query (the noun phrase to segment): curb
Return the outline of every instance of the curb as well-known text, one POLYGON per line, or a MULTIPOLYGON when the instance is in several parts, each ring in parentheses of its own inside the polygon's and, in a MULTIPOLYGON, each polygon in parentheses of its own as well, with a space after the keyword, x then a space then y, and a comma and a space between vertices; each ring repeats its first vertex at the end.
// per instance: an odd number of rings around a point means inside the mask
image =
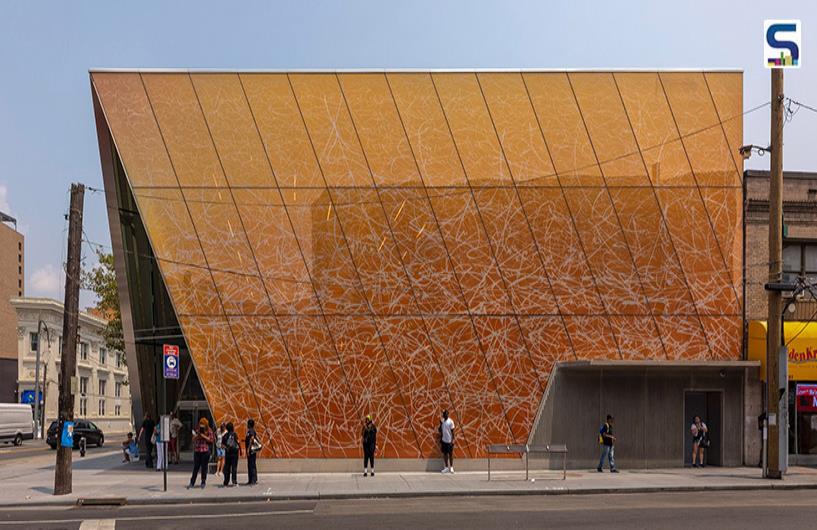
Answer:
POLYGON ((0 508, 15 508, 61 506, 67 507, 105 504, 110 501, 120 505, 136 506, 155 505, 214 504, 272 502, 277 501, 309 501, 332 500, 418 498, 447 497, 522 496, 625 494, 705 492, 710 491, 752 491, 775 490, 800 490, 817 489, 817 484, 772 484, 745 484, 702 486, 650 486, 626 488, 570 488, 507 490, 476 490, 414 491, 373 493, 369 492, 284 495, 255 495, 212 497, 170 497, 125 499, 124 504, 121 497, 108 499, 102 498, 55 499, 54 501, 40 501, 29 503, 0 503, 0 508))

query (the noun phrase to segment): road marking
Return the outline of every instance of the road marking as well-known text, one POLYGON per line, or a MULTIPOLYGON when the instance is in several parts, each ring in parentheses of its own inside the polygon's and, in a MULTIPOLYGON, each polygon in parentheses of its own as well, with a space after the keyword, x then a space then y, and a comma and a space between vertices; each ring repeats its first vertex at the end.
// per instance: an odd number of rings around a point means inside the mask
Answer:
MULTIPOLYGON (((252 512, 209 514, 171 515, 131 516, 118 517, 109 521, 137 521, 160 520, 193 519, 211 519, 233 517, 247 517, 280 515, 314 514, 314 509, 302 509, 298 510, 269 511, 265 512, 252 512)), ((24 525, 22 524, 34 525, 38 524, 43 525, 56 524, 96 522, 100 520, 87 520, 83 518, 76 518, 74 519, 32 520, 8 521, 0 521, 0 526, 24 525)), ((87 527, 81 526, 81 530, 96 528, 91 526, 87 527)), ((101 529, 113 528, 113 526, 109 527, 97 527, 101 529)))
POLYGON ((79 530, 115 530, 116 519, 97 519, 95 520, 84 520, 80 525, 79 530))

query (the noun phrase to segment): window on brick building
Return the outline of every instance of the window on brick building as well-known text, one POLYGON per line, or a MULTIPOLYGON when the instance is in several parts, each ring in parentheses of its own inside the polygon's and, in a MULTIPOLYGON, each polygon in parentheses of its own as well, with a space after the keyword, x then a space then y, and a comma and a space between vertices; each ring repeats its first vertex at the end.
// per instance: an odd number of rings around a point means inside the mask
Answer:
POLYGON ((800 276, 817 279, 817 242, 785 242, 783 249, 783 277, 785 282, 794 282, 796 278, 800 276))

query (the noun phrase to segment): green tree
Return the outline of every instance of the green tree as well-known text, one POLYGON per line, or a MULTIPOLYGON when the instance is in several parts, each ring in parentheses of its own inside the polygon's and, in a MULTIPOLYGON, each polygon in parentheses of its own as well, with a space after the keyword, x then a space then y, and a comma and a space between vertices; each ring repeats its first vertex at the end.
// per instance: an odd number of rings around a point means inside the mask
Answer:
POLYGON ((97 253, 98 264, 89 271, 84 271, 82 281, 84 288, 93 291, 97 296, 97 301, 94 308, 107 320, 107 325, 103 333, 107 348, 122 355, 122 363, 126 362, 124 354, 124 343, 121 316, 114 264, 113 254, 104 252, 98 248, 97 253))

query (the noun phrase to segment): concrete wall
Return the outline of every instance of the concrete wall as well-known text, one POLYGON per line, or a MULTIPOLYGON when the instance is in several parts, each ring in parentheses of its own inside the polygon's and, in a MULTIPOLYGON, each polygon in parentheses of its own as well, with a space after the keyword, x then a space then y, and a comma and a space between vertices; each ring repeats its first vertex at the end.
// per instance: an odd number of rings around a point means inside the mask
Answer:
MULTIPOLYGON (((615 417, 616 459, 620 468, 654 468, 683 466, 690 456, 684 454, 684 442, 689 433, 690 420, 684 410, 685 390, 722 391, 722 426, 710 425, 712 429, 721 429, 721 447, 713 447, 712 451, 721 451, 723 465, 730 466, 742 465, 744 460, 744 428, 748 421, 744 406, 745 368, 724 368, 663 366, 640 367, 609 367, 561 365, 554 373, 538 420, 531 438, 533 444, 566 443, 569 451, 568 468, 593 468, 598 464, 599 449, 597 441, 598 431, 608 413, 615 417)), ((554 469, 562 464, 558 458, 549 463, 554 469)))

